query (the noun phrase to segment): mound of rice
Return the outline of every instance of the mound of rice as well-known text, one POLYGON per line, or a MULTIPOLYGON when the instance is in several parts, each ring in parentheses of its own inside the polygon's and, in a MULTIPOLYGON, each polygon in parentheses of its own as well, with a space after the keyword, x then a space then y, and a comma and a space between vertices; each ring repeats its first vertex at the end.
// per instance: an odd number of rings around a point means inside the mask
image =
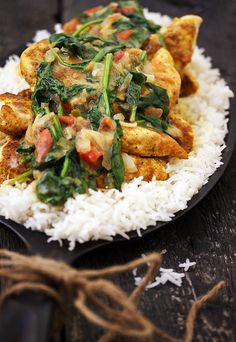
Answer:
MULTIPOLYGON (((169 179, 165 181, 144 182, 140 177, 128 184, 123 184, 122 193, 114 189, 104 192, 91 190, 87 195, 78 195, 74 198, 68 200, 63 207, 53 207, 40 202, 34 192, 33 185, 21 185, 17 187, 2 185, 0 189, 0 214, 22 224, 27 228, 44 232, 49 236, 49 241, 56 240, 60 242, 65 238, 69 241, 70 250, 75 247, 76 242, 82 243, 91 240, 103 239, 110 240, 118 234, 128 238, 127 232, 136 231, 141 236, 141 230, 146 228, 150 225, 155 225, 156 221, 170 221, 178 211, 186 208, 188 202, 208 180, 220 165, 222 152, 225 147, 224 140, 227 133, 227 117, 229 105, 229 98, 234 95, 221 77, 218 69, 213 69, 210 58, 204 57, 202 49, 196 48, 192 61, 192 68, 200 83, 200 89, 196 95, 180 100, 180 104, 187 120, 192 124, 195 136, 194 150, 190 153, 188 160, 182 160, 172 159, 168 165, 169 179)), ((11 56, 3 68, 0 68, 0 93, 7 92, 16 93, 28 87, 26 83, 19 75, 18 71, 19 57, 11 56)), ((170 18, 156 13, 145 12, 149 18, 164 26, 170 22, 170 18)), ((48 34, 44 30, 37 33, 37 41, 48 34)))

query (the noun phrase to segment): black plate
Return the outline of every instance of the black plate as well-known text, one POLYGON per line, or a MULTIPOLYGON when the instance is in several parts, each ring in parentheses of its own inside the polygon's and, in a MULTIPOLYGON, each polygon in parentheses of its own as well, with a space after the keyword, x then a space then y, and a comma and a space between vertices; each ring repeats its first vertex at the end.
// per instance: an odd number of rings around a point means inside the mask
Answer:
MULTIPOLYGON (((68 244, 66 241, 61 248, 57 242, 46 243, 48 238, 44 233, 36 232, 27 229, 22 225, 16 223, 10 220, 7 220, 0 216, 0 224, 2 224, 16 234, 25 244, 29 252, 34 253, 39 253, 44 255, 48 255, 61 258, 68 262, 73 262, 77 257, 103 245, 110 243, 102 240, 81 244, 77 244, 76 248, 72 252, 68 251, 68 244)), ((176 213, 174 218, 168 222, 157 222, 155 226, 149 226, 146 230, 142 230, 142 235, 147 234, 167 225, 183 215, 195 206, 206 196, 219 180, 223 174, 230 160, 234 149, 236 138, 235 131, 236 133, 236 118, 230 110, 228 125, 228 133, 226 137, 226 147, 223 152, 222 157, 222 161, 223 163, 210 178, 207 184, 204 185, 200 190, 188 203, 187 208, 176 213)), ((133 231, 128 234, 131 239, 138 238, 137 233, 133 231)), ((118 236, 112 241, 125 241, 123 237, 118 236)), ((24 48, 23 48, 14 53, 19 55, 24 48)), ((0 64, 1 65, 5 64, 3 60, 0 64)))

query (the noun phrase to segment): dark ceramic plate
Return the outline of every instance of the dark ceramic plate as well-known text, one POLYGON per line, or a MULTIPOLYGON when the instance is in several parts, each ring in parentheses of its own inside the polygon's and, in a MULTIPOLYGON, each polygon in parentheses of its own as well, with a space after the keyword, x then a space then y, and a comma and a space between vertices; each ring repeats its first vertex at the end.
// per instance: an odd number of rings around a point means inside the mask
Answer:
MULTIPOLYGON (((10 220, 7 220, 0 216, 0 224, 13 232, 24 242, 30 253, 39 253, 43 255, 62 259, 70 263, 83 254, 84 254, 103 245, 105 245, 111 242, 101 240, 93 242, 89 242, 82 244, 77 244, 76 248, 72 251, 68 251, 68 244, 66 241, 61 248, 57 242, 47 243, 48 237, 43 233, 32 231, 26 228, 22 225, 16 223, 10 220)), ((223 163, 210 178, 207 184, 203 186, 200 190, 188 203, 188 207, 184 210, 177 212, 171 222, 180 217, 190 210, 202 200, 216 184, 223 174, 230 160, 234 148, 236 137, 235 133, 236 131, 236 118, 231 111, 229 115, 228 128, 228 133, 226 139, 226 147, 223 152, 222 161, 223 163)), ((143 235, 147 234, 167 225, 170 222, 157 222, 155 226, 151 226, 141 232, 143 235)), ((128 234, 132 240, 138 237, 135 231, 128 234)), ((112 241, 121 241, 125 239, 122 237, 118 236, 112 241)), ((23 49, 19 50, 15 53, 19 54, 23 49)), ((1 66, 4 62, 2 60, 1 66)))

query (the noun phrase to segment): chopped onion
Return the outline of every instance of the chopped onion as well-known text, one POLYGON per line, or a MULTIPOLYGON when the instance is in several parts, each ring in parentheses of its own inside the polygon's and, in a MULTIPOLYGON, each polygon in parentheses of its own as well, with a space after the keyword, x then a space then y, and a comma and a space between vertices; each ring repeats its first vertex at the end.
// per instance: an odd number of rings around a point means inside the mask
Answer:
POLYGON ((122 156, 124 163, 125 170, 130 173, 136 173, 138 170, 134 160, 133 157, 132 157, 126 153, 122 153, 122 156))
POLYGON ((80 132, 77 134, 76 141, 76 148, 78 152, 89 152, 92 146, 96 146, 100 151, 101 149, 103 153, 103 157, 102 166, 108 170, 112 169, 111 168, 111 150, 114 138, 114 132, 110 132, 112 131, 102 133, 88 129, 82 128, 80 132))
POLYGON ((120 122, 121 126, 128 127, 136 127, 137 126, 137 122, 131 123, 123 121, 120 122))
POLYGON ((124 121, 125 117, 122 113, 118 113, 114 115, 113 118, 115 120, 117 120, 124 121))
POLYGON ((77 134, 76 139, 76 150, 79 152, 85 153, 90 151, 91 149, 91 145, 90 141, 86 135, 83 129, 77 134))
POLYGON ((54 61, 55 60, 55 56, 51 50, 48 50, 45 55, 45 61, 48 63, 50 63, 54 61))

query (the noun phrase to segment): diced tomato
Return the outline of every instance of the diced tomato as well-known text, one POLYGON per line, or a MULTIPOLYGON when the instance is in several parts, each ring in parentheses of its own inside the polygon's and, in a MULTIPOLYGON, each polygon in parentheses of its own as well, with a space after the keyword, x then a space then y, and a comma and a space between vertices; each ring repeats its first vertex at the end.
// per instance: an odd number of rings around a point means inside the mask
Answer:
POLYGON ((79 20, 76 18, 74 18, 72 19, 66 23, 64 24, 63 29, 65 33, 72 33, 76 30, 77 26, 78 24, 79 26, 79 20))
POLYGON ((101 122, 100 124, 99 131, 100 132, 112 129, 114 127, 113 124, 112 120, 108 117, 104 117, 101 122))
POLYGON ((116 36, 118 40, 124 40, 124 41, 129 39, 133 34, 133 30, 129 29, 119 32, 116 33, 116 36))
POLYGON ((100 149, 100 151, 93 149, 88 152, 84 153, 80 152, 79 155, 80 159, 91 165, 94 165, 98 160, 102 155, 103 157, 103 153, 100 149))
POLYGON ((62 123, 68 125, 72 125, 75 121, 76 120, 75 117, 71 116, 67 116, 62 115, 58 116, 58 118, 61 124, 62 123))
POLYGON ((126 7, 122 7, 121 12, 122 14, 127 15, 131 14, 136 12, 136 8, 134 7, 129 6, 129 8, 127 5, 126 7))
POLYGON ((120 12, 119 7, 117 4, 115 7, 114 5, 113 12, 115 13, 119 13, 120 12))
POLYGON ((118 50, 118 51, 114 53, 114 62, 116 62, 116 63, 120 61, 123 57, 125 53, 123 50, 118 50))
POLYGON ((103 8, 103 6, 98 6, 94 7, 90 9, 84 11, 84 13, 90 15, 94 13, 95 13, 103 8))
POLYGON ((36 145, 35 154, 36 160, 38 163, 42 163, 44 160, 47 154, 52 147, 53 145, 53 140, 50 132, 49 129, 45 129, 40 133, 38 141, 36 145))

